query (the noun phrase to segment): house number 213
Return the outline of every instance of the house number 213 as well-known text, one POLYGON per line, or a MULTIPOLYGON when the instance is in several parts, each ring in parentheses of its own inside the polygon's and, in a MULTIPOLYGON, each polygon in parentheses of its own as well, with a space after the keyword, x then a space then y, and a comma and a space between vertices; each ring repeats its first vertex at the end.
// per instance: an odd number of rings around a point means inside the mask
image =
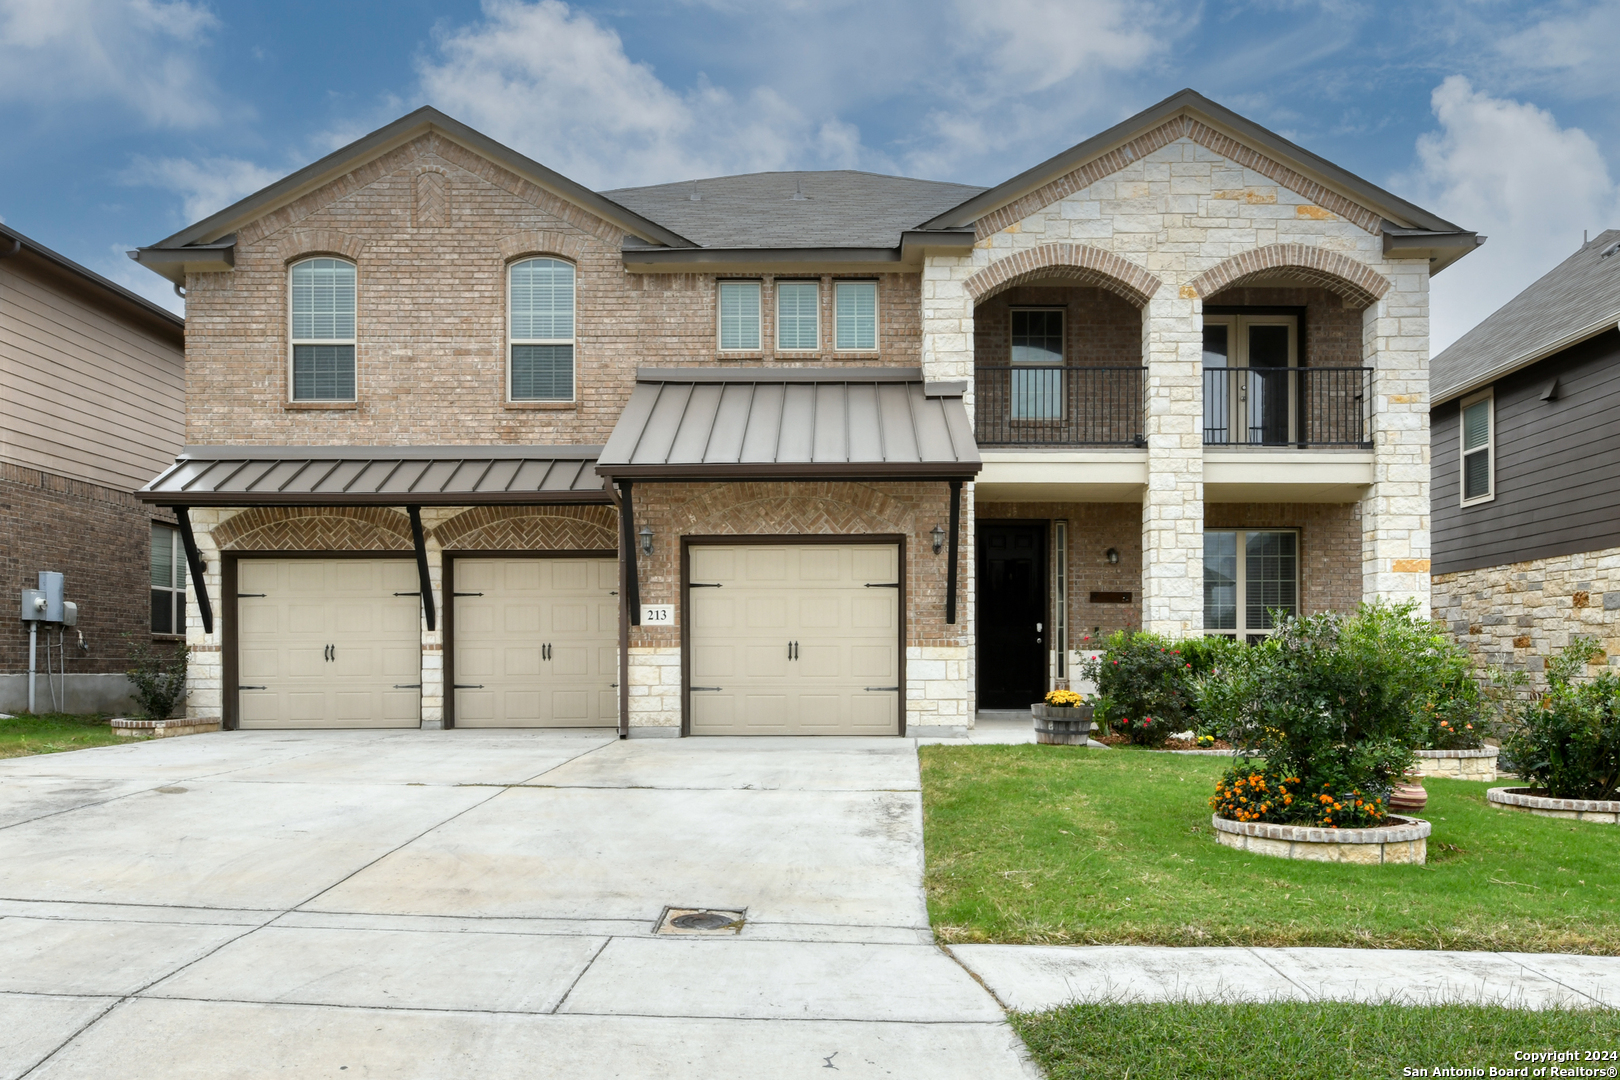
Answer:
POLYGON ((641 621, 642 625, 674 625, 674 606, 666 604, 655 604, 653 605, 643 605, 641 621))

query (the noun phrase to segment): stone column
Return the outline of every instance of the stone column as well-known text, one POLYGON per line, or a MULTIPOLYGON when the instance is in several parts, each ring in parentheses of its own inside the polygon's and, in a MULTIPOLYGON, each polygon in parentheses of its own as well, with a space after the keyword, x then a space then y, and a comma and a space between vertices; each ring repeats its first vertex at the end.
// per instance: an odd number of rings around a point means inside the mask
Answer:
POLYGON ((1187 289, 1182 296, 1162 287, 1143 310, 1143 357, 1148 369, 1144 419, 1148 448, 1148 482, 1143 501, 1143 629, 1172 636, 1196 635, 1203 630, 1202 583, 1203 534, 1202 321, 1200 300, 1187 289))
POLYGON ((1429 499, 1430 463, 1428 385, 1428 270, 1425 263, 1395 263, 1391 288, 1383 298, 1365 310, 1363 320, 1364 365, 1371 368, 1370 425, 1374 450, 1374 481, 1361 501, 1363 574, 1363 600, 1417 600, 1419 613, 1426 618, 1430 611, 1430 565, 1429 499))
POLYGON ((222 620, 225 603, 222 587, 222 558, 212 533, 215 526, 232 512, 213 509, 192 509, 189 514, 200 557, 206 565, 203 582, 215 613, 213 633, 205 633, 196 595, 196 584, 188 570, 186 640, 190 653, 187 668, 186 718, 193 722, 222 720, 224 691, 223 681, 222 620))
POLYGON ((970 418, 974 415, 973 366, 974 305, 963 284, 977 268, 970 258, 955 256, 925 256, 921 284, 922 324, 922 367, 926 380, 966 380, 970 383, 963 400, 970 418))

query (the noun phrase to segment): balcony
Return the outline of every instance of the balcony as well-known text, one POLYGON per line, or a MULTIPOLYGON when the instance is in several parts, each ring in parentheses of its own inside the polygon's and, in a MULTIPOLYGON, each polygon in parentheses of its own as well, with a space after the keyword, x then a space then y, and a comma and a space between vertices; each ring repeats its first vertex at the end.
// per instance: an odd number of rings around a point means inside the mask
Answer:
POLYGON ((1144 367, 1047 366, 1023 365, 975 367, 976 438, 981 447, 1136 447, 1145 446, 1143 418, 1144 367))
POLYGON ((1369 417, 1371 369, 1343 367, 1207 368, 1203 374, 1204 445, 1220 447, 1274 447, 1371 449, 1369 417))

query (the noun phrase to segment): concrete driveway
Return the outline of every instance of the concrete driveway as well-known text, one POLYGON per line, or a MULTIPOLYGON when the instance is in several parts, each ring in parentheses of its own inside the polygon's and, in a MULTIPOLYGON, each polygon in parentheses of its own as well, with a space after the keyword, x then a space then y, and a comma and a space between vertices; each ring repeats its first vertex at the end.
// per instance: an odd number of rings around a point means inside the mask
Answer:
POLYGON ((0 762, 0 1080, 16 1077, 435 1077, 830 1077, 1036 1077, 992 996, 930 940, 922 888, 921 809, 913 740, 795 739, 633 741, 569 732, 226 732, 0 762), (742 931, 675 936, 654 931, 667 907, 745 910, 742 931))

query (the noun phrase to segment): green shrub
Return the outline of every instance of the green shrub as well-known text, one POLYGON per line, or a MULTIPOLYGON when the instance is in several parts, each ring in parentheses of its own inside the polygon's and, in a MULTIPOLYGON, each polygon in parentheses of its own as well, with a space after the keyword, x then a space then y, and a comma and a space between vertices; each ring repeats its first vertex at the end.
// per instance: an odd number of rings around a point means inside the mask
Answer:
POLYGON ((1469 657, 1459 648, 1436 656, 1434 676, 1430 691, 1420 704, 1425 730, 1422 748, 1441 750, 1478 749, 1484 745, 1483 738, 1490 728, 1487 718, 1488 700, 1469 657))
POLYGON ((1107 637, 1102 654, 1082 662, 1081 672, 1097 686, 1096 717, 1138 745, 1161 746, 1170 734, 1184 730, 1192 700, 1191 662, 1182 656, 1179 645, 1152 633, 1120 631, 1107 637))
POLYGON ((154 650, 148 643, 133 635, 125 635, 131 639, 129 652, 131 667, 125 672, 134 687, 134 694, 141 720, 163 720, 169 718, 185 695, 189 646, 182 643, 170 650, 154 650))
POLYGON ((1620 676, 1607 667, 1595 677, 1583 676, 1585 665, 1604 656, 1594 638, 1576 637, 1546 668, 1547 690, 1521 700, 1509 715, 1503 753, 1518 774, 1551 797, 1608 800, 1620 797, 1620 676))
POLYGON ((1382 817, 1392 785, 1415 764, 1413 750, 1427 739, 1431 702, 1440 702, 1465 657, 1452 639, 1415 615, 1415 602, 1394 606, 1365 603, 1352 618, 1328 613, 1284 620, 1264 643, 1228 653, 1197 685, 1197 707, 1204 720, 1227 732, 1244 756, 1265 758, 1267 776, 1299 778, 1298 796, 1290 802, 1274 800, 1262 820, 1340 825, 1362 824, 1382 817))

